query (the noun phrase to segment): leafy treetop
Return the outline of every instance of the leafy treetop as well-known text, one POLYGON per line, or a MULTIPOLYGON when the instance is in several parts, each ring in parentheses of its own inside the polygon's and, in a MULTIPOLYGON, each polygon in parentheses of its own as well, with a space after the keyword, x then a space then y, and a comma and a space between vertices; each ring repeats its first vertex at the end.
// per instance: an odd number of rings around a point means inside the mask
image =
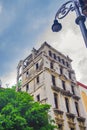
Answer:
POLYGON ((49 119, 48 112, 50 108, 50 106, 46 104, 41 104, 37 102, 34 102, 33 98, 31 97, 33 96, 31 96, 25 92, 17 92, 13 89, 6 88, 8 89, 0 89, 0 130, 54 130, 55 127, 49 119))

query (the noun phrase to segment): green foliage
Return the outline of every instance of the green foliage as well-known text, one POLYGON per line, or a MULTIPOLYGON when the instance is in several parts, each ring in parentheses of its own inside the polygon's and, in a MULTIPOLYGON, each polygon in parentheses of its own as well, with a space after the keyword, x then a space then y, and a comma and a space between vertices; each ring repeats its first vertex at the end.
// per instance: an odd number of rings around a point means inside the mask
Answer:
POLYGON ((12 89, 16 90, 17 86, 16 84, 12 86, 12 89))
POLYGON ((23 81, 19 80, 17 85, 19 89, 21 87, 22 83, 22 82, 23 81))
POLYGON ((15 90, 13 89, 6 88, 8 89, 0 89, 0 130, 54 130, 55 126, 53 125, 52 124, 52 123, 47 120, 49 120, 48 115, 48 111, 50 107, 49 105, 45 104, 39 104, 38 102, 34 102, 33 97, 28 94, 24 92, 15 92, 15 90))

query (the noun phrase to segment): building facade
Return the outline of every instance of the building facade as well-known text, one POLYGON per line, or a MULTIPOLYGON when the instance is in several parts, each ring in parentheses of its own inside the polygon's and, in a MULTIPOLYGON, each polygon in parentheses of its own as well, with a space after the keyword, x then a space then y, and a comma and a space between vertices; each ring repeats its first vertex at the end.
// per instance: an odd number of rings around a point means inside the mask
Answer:
MULTIPOLYGON (((87 86, 79 82, 77 82, 78 86, 80 90, 81 99, 83 104, 84 110, 86 114, 86 122, 87 120, 87 86)), ((87 127, 87 122, 86 125, 87 127)))
POLYGON ((0 79, 0 88, 2 88, 2 81, 0 79))
POLYGON ((77 85, 74 69, 73 71, 71 64, 72 60, 67 56, 64 55, 49 45, 48 43, 44 42, 38 50, 37 50, 33 48, 32 53, 25 59, 20 61, 17 67, 17 80, 18 84, 20 81, 22 84, 22 86, 17 88, 18 91, 25 91, 32 95, 33 96, 35 101, 39 101, 41 103, 47 103, 51 105, 51 107, 49 113, 53 119, 54 119, 60 130, 85 130, 87 129, 85 123, 85 113, 83 108, 82 103, 80 99, 80 93, 79 88, 77 85))

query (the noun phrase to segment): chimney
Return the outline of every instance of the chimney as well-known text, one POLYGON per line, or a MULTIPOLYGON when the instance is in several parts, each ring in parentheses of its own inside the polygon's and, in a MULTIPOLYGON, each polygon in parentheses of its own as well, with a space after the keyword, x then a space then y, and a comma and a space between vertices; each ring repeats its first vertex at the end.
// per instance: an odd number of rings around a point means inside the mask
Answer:
POLYGON ((34 47, 32 50, 32 54, 33 58, 33 60, 36 55, 37 53, 37 51, 34 47))

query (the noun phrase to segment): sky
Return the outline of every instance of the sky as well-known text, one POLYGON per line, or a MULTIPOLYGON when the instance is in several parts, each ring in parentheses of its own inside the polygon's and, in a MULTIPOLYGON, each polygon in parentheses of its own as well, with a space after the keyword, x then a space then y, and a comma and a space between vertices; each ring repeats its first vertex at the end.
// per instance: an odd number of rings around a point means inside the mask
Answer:
MULTIPOLYGON (((9 87, 15 84, 16 83, 17 69, 18 62, 23 59, 24 59, 30 54, 33 47, 37 49, 41 46, 40 45, 46 41, 49 44, 65 55, 70 57, 73 61, 72 62, 72 66, 75 71, 77 80, 86 85, 87 85, 87 49, 84 42, 79 26, 75 24, 75 22, 76 16, 75 11, 71 12, 64 18, 58 21, 62 23, 62 29, 61 31, 56 33, 52 32, 51 27, 56 13, 61 6, 67 0, 15 0, 0 0, 0 78, 2 82, 2 86, 5 87, 9 87)), ((86 24, 87 26, 87 21, 86 24)))

